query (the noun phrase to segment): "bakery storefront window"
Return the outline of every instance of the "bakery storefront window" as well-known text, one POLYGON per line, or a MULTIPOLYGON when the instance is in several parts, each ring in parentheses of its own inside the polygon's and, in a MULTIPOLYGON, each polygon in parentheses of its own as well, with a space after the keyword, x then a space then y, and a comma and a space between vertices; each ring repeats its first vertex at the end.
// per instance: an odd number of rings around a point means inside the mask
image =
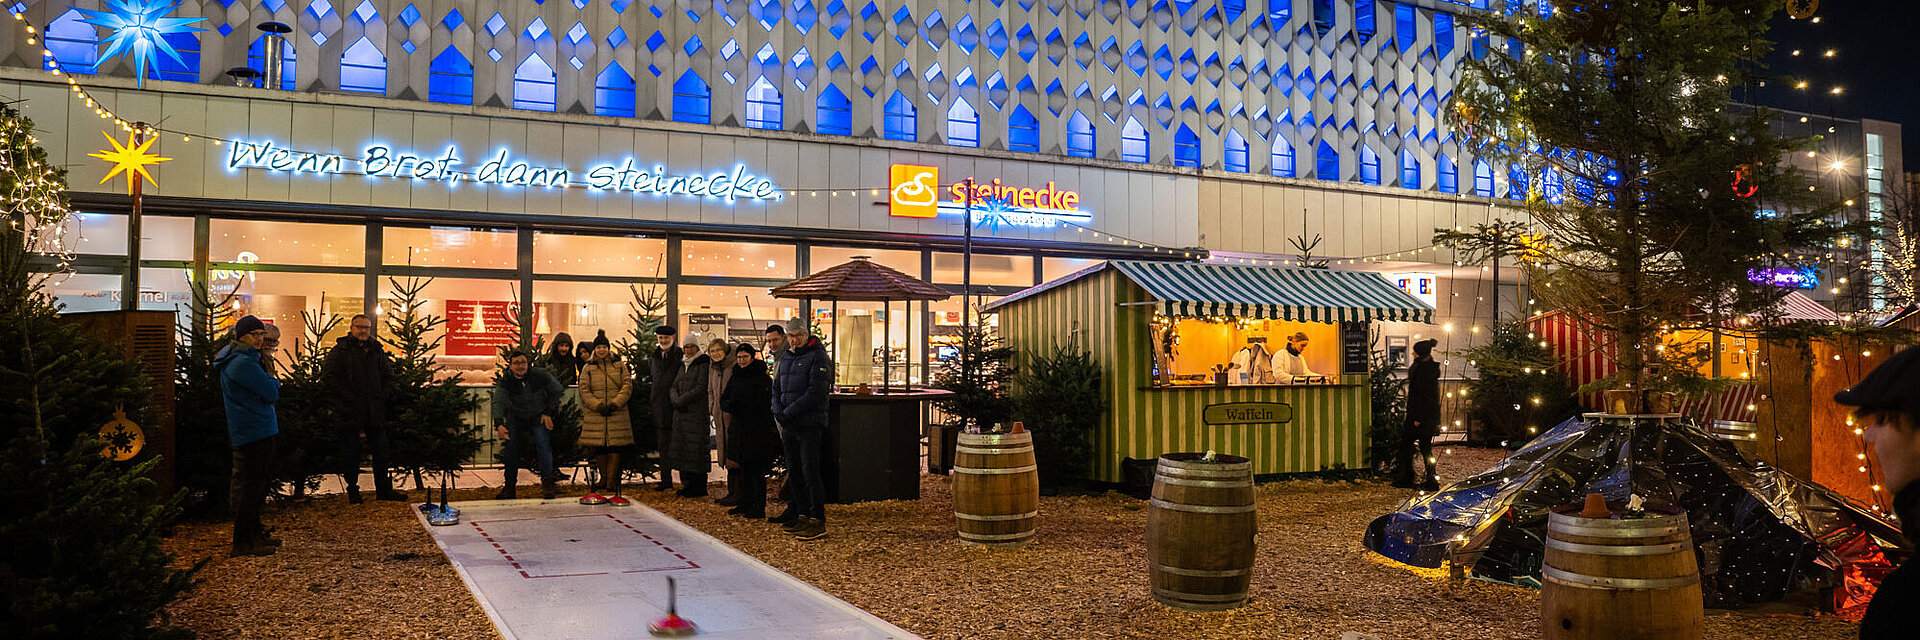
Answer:
MULTIPOLYGON (((1034 277, 1033 256, 1000 255, 976 253, 971 257, 972 285, 1007 286, 1024 288, 1035 284, 1034 277)), ((959 253, 935 252, 932 257, 932 282, 944 284, 956 284, 963 282, 965 258, 959 253)))
POLYGON ((656 236, 606 236, 537 232, 534 237, 533 267, 535 274, 608 276, 641 278, 665 278, 666 239, 656 236))
POLYGON ((518 267, 517 233, 510 230, 494 230, 438 226, 429 228, 385 227, 382 246, 383 264, 403 266, 514 269, 518 267))
MULTIPOLYGON (((384 327, 397 311, 398 285, 410 287, 425 283, 420 295, 423 312, 444 318, 444 339, 433 353, 449 373, 470 384, 488 384, 497 366, 499 349, 519 345, 518 281, 499 279, 428 278, 393 277, 380 279, 382 303, 379 310, 384 327)), ((563 305, 536 305, 533 332, 538 335, 551 336, 555 322, 564 322, 553 314, 563 305)))
POLYGON ((800 301, 774 298, 768 294, 768 286, 725 286, 683 285, 678 287, 680 315, 677 319, 680 341, 697 340, 702 347, 716 337, 732 344, 750 340, 758 349, 767 327, 775 323, 786 325, 799 316, 800 301))
POLYGON ((682 273, 691 276, 737 277, 788 280, 798 277, 796 266, 797 247, 793 245, 757 243, 685 240, 682 244, 682 273))
POLYGON ((811 247, 810 252, 810 273, 816 273, 853 260, 858 257, 863 257, 875 263, 889 267, 916 278, 922 277, 921 251, 838 247, 811 247))
MULTIPOLYGON (((644 282, 624 283, 582 282, 535 280, 534 285, 538 335, 545 345, 551 345, 560 333, 566 333, 577 347, 591 342, 599 331, 605 331, 611 344, 635 340, 631 333, 635 326, 632 313, 649 299, 656 300, 660 306, 653 314, 664 314, 664 285, 644 282)), ((642 337, 647 341, 653 340, 651 335, 642 337)))
MULTIPOLYGON (((365 264, 365 227, 358 225, 321 224, 249 220, 214 219, 210 222, 208 260, 218 263, 249 263, 363 268, 365 264)), ((191 235, 188 235, 187 246, 191 249, 191 235)))
POLYGON ((1336 324, 1245 319, 1156 316, 1150 326, 1154 383, 1163 386, 1218 384, 1222 376, 1228 385, 1293 384, 1317 384, 1337 381, 1340 374, 1340 341, 1336 324))

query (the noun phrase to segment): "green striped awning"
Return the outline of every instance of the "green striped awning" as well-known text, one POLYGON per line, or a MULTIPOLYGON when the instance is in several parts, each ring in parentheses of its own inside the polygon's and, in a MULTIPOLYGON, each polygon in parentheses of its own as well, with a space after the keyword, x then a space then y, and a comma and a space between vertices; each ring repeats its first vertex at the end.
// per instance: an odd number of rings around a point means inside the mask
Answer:
POLYGON ((1331 323, 1343 321, 1400 321, 1432 323, 1433 308, 1394 285, 1378 273, 1304 268, 1244 266, 1179 262, 1113 261, 1108 263, 1159 301, 1161 314, 1172 316, 1209 316, 1331 323))

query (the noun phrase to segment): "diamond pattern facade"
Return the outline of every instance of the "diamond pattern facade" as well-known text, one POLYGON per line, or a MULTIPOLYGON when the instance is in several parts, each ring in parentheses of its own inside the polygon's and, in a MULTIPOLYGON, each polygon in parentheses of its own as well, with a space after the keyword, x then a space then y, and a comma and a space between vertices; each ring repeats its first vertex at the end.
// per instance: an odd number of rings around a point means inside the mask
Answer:
MULTIPOLYGON (((1093 121, 1093 157, 1122 160, 1122 129, 1129 120, 1144 124, 1147 156, 1123 159, 1164 165, 1189 164, 1192 131, 1200 167, 1325 180, 1360 181, 1362 156, 1388 159, 1392 176, 1417 175, 1419 180, 1386 182, 1437 190, 1441 173, 1472 173, 1477 154, 1447 127, 1440 111, 1454 93, 1461 56, 1501 43, 1477 42, 1458 14, 1490 8, 1488 0, 1393 2, 1357 0, 1275 0, 1251 10, 1242 2, 1158 0, 918 0, 881 2, 798 0, 539 2, 531 0, 441 0, 423 16, 419 0, 185 0, 177 13, 232 26, 200 33, 202 83, 225 84, 224 70, 244 65, 259 22, 280 21, 294 26, 299 91, 338 91, 344 50, 365 37, 385 56, 389 98, 425 100, 431 60, 451 47, 475 55, 474 105, 513 106, 514 70, 531 56, 557 70, 555 108, 561 112, 596 113, 595 77, 611 63, 646 71, 635 88, 637 118, 671 120, 674 80, 691 71, 716 88, 710 107, 714 125, 745 126, 746 88, 763 76, 779 91, 787 129, 814 134, 822 95, 853 96, 851 136, 899 139, 886 128, 885 102, 897 93, 913 103, 915 140, 945 145, 952 103, 960 99, 977 109, 979 148, 1029 150, 1028 114, 1037 117, 1038 154, 1068 155, 1069 121, 1093 121), (747 58, 736 51, 771 52, 747 58)), ((1 64, 37 68, 38 50, 7 29, 0 37, 1 64)), ((44 25, 86 0, 21 0, 24 14, 44 25)), ((124 65, 108 64, 102 73, 127 75, 124 65)))

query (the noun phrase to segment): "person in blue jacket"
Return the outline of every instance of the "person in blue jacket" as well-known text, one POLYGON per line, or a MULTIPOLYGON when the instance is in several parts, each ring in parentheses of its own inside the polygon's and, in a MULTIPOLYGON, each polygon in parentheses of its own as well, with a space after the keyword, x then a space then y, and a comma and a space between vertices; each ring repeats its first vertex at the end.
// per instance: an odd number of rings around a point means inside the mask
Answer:
POLYGON ((802 540, 816 540, 826 536, 824 517, 825 490, 822 463, 822 447, 828 421, 828 401, 834 377, 833 364, 818 338, 809 334, 804 325, 794 325, 792 350, 778 361, 777 371, 772 380, 771 408, 788 456, 789 484, 789 501, 795 516, 783 529, 802 540))
POLYGON ((230 497, 233 513, 232 555, 264 556, 273 554, 280 542, 268 535, 261 523, 261 513, 267 492, 268 474, 278 428, 275 406, 279 396, 280 382, 269 374, 261 362, 260 348, 268 333, 263 322, 249 314, 238 321, 233 328, 233 343, 216 358, 215 365, 223 396, 232 452, 232 474, 230 497))

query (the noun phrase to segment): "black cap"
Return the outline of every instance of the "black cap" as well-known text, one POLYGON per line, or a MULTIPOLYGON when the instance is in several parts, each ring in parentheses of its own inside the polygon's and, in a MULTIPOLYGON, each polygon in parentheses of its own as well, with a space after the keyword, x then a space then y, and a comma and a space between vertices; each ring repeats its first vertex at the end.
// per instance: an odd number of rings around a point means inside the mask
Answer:
POLYGON ((244 336, 254 331, 265 331, 265 324, 260 319, 253 315, 248 315, 239 319, 235 324, 233 328, 233 334, 236 336, 244 336))
POLYGON ((655 329, 655 334, 663 336, 672 336, 677 334, 677 330, 673 326, 663 325, 655 329))
POLYGON ((1416 354, 1423 355, 1430 355, 1432 350, 1437 344, 1438 340, 1430 338, 1416 342, 1412 346, 1413 350, 1416 354))
POLYGON ((604 330, 599 330, 595 338, 591 341, 591 345, 596 349, 601 346, 610 346, 610 342, 607 337, 604 330))
POLYGON ((1839 404, 1856 407, 1870 411, 1902 411, 1915 416, 1920 416, 1920 347, 1910 347, 1895 354, 1867 374, 1859 383, 1834 395, 1834 401, 1839 404))

